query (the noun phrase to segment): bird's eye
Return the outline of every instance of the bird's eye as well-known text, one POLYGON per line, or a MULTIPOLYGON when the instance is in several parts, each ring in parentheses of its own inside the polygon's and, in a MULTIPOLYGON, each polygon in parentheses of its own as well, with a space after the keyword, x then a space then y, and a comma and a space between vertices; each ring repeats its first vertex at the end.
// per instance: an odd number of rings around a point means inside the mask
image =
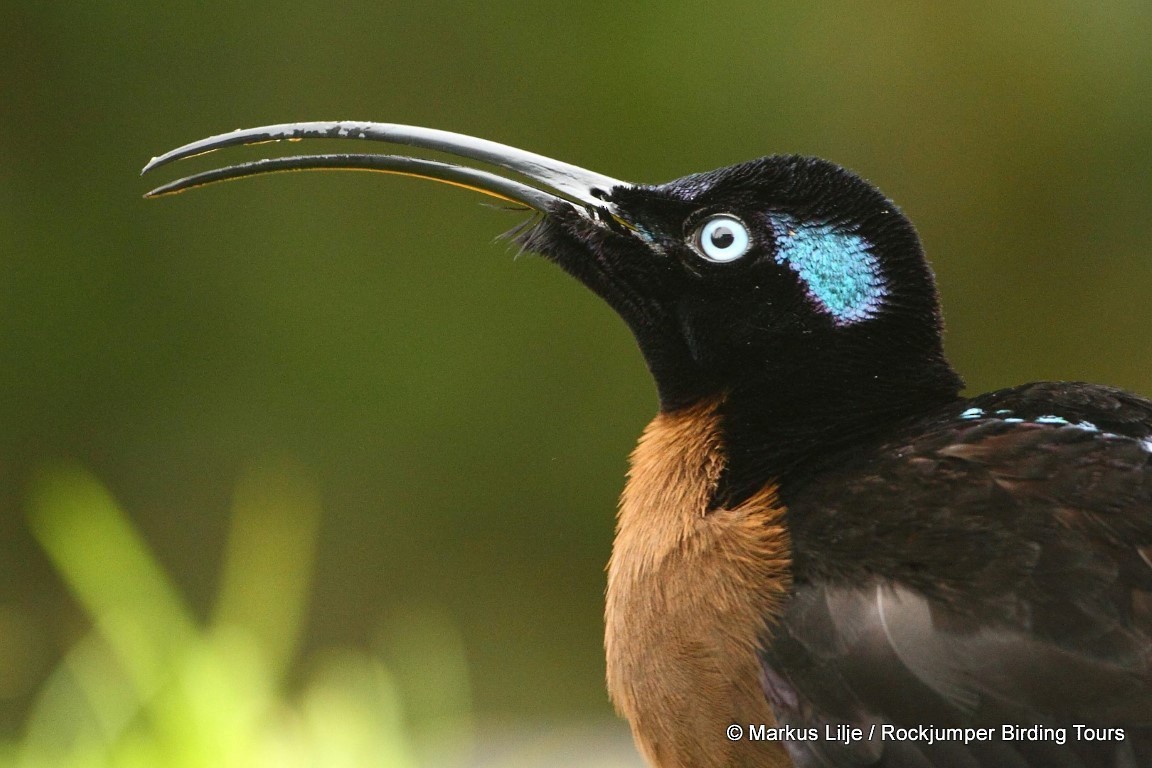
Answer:
POLYGON ((717 215, 706 221, 697 231, 695 237, 695 245, 702 256, 710 261, 721 263, 733 261, 743 256, 750 249, 751 241, 748 229, 740 220, 730 215, 717 215))

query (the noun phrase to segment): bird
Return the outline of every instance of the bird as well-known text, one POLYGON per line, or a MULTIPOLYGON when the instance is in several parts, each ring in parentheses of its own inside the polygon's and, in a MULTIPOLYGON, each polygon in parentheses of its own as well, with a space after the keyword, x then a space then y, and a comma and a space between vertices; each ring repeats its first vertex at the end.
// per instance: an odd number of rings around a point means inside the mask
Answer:
POLYGON ((373 152, 266 158, 193 174, 147 192, 156 198, 219 181, 280 171, 346 169, 425 178, 483 192, 531 215, 510 237, 523 249, 554 263, 606 302, 629 327, 655 383, 659 407, 631 455, 607 571, 605 639, 607 692, 652 768, 956 767, 1117 768, 1152 766, 1152 400, 1118 388, 1081 382, 1035 382, 970 397, 943 351, 940 297, 921 240, 906 215, 870 182, 828 160, 777 154, 659 184, 634 184, 507 145, 447 131, 388 123, 338 121, 281 124, 220 134, 154 157, 144 172, 212 150, 280 140, 325 139, 373 141, 447 154, 451 161, 373 152))

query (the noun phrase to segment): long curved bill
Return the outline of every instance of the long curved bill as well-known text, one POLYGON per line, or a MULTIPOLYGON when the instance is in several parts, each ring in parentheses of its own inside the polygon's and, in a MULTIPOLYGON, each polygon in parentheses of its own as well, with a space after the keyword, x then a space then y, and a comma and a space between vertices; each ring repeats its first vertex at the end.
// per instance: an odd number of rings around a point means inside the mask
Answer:
POLYGON ((495 142, 446 131, 396 124, 348 121, 290 123, 238 130, 189 143, 152 159, 142 170, 142 174, 175 161, 228 147, 286 140, 293 141, 312 138, 369 140, 433 150, 503 168, 534 182, 535 186, 491 172, 452 163, 388 154, 317 154, 257 160, 191 175, 155 188, 144 196, 159 197, 216 182, 273 172, 307 170, 367 170, 428 179, 477 191, 545 213, 560 203, 567 203, 592 220, 605 220, 605 214, 615 218, 615 207, 606 199, 614 188, 632 186, 628 183, 563 162, 495 142))

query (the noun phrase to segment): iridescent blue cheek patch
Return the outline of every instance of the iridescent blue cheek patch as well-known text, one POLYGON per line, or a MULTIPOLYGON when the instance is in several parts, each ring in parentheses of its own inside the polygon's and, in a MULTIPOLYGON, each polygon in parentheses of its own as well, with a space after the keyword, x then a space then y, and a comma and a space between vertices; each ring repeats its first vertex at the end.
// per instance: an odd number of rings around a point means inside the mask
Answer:
POLYGON ((776 242, 775 261, 793 270, 803 282, 810 297, 833 317, 837 325, 846 325, 865 320, 877 314, 888 291, 877 259, 872 253, 866 240, 858 234, 843 231, 828 223, 802 222, 789 215, 773 214, 770 219, 776 242))

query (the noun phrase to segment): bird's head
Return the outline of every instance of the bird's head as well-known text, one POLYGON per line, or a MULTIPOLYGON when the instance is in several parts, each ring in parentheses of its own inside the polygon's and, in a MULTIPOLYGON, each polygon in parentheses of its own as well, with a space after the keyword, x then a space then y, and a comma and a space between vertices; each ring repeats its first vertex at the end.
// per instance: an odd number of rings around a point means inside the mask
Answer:
POLYGON ((865 180, 825 160, 793 156, 772 156, 654 186, 628 183, 529 152, 454 133, 392 124, 338 122, 293 124, 238 131, 192 143, 154 159, 145 170, 222 147, 284 139, 327 138, 374 140, 443 152, 510 171, 528 182, 454 163, 380 154, 311 155, 258 161, 202 173, 164 185, 148 194, 158 196, 217 181, 275 171, 310 169, 358 169, 416 176, 463 186, 534 209, 542 215, 516 235, 523 247, 549 258, 605 300, 631 327, 655 378, 664 409, 676 409, 709 397, 730 397, 742 392, 772 419, 788 421, 790 412, 810 420, 816 410, 836 424, 874 403, 880 411, 898 411, 904 402, 953 397, 961 384, 942 356, 939 308, 933 278, 912 225, 893 203, 865 180))

